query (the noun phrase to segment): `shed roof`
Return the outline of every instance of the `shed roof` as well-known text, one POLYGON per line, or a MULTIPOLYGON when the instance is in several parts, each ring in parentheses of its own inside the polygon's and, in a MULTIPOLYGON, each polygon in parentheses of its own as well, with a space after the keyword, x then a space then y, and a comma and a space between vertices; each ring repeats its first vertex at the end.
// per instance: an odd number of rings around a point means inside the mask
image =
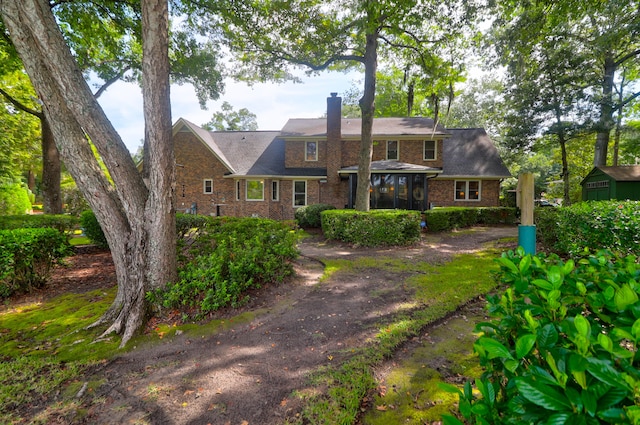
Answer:
POLYGON ((640 181, 640 165, 627 165, 625 166, 605 166, 595 167, 592 172, 598 169, 609 176, 613 179, 617 181, 640 181))

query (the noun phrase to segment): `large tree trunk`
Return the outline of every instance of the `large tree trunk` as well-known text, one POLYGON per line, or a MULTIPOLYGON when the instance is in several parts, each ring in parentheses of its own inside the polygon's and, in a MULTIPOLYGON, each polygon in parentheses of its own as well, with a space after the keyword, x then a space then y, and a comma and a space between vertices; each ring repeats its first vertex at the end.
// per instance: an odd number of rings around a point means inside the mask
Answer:
POLYGON ((612 55, 608 54, 605 58, 604 69, 604 74, 602 84, 602 97, 600 101, 600 115, 597 127, 597 131, 594 156, 594 166, 606 166, 607 160, 607 154, 611 131, 614 125, 613 116, 613 106, 612 97, 614 82, 614 77, 616 69, 616 64, 612 55))
MULTIPOLYGON (((96 324, 109 323, 105 333, 117 332, 123 334, 122 345, 143 325, 146 313, 145 292, 169 276, 174 276, 175 270, 159 276, 159 266, 149 264, 162 256, 175 257, 175 242, 166 244, 163 254, 160 246, 166 239, 150 242, 150 235, 168 234, 172 231, 175 239, 175 229, 150 229, 154 226, 169 226, 167 216, 156 220, 155 210, 162 201, 150 200, 170 197, 170 193, 158 193, 156 186, 148 190, 126 147, 98 104, 73 58, 60 32, 46 0, 0 0, 0 11, 4 23, 38 94, 62 159, 94 212, 107 238, 115 265, 118 289, 114 303, 96 324), (101 170, 88 142, 87 138, 95 145, 113 180, 113 186, 101 170)), ((167 147, 157 153, 156 159, 166 164, 161 156, 167 147)), ((150 182, 156 185, 160 178, 156 177, 150 182)), ((155 28, 162 33, 166 28, 155 28)))
POLYGON ((43 197, 43 209, 45 214, 62 214, 61 183, 61 165, 59 152, 55 144, 54 137, 50 127, 45 117, 41 115, 41 139, 43 167, 42 175, 43 197))
POLYGON ((174 199, 175 171, 175 160, 172 141, 172 129, 169 74, 170 70, 168 51, 169 46, 168 31, 168 4, 166 0, 151 0, 142 2, 143 57, 143 91, 146 147, 148 161, 145 165, 146 175, 149 180, 150 193, 146 208, 146 219, 149 231, 149 261, 148 280, 151 288, 158 288, 176 279, 176 255, 166 255, 167 251, 175 252, 176 246, 174 199))
POLYGON ((366 35, 366 46, 364 58, 365 70, 364 92, 362 97, 359 102, 362 114, 361 137, 361 144, 359 156, 358 171, 358 176, 355 208, 359 211, 369 211, 370 205, 370 172, 373 149, 372 131, 375 108, 376 75, 377 69, 377 42, 378 34, 375 32, 366 35))

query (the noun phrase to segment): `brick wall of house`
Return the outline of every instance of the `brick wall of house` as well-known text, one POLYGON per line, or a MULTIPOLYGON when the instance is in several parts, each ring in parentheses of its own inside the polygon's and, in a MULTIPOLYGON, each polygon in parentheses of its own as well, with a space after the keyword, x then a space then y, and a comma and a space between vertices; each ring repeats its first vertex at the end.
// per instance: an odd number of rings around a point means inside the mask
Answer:
MULTIPOLYGON (((436 143, 436 160, 424 160, 424 139, 418 139, 414 140, 399 140, 399 161, 401 162, 425 166, 442 168, 443 164, 442 157, 441 155, 443 146, 442 147, 443 141, 439 139, 436 143)), ((375 140, 372 159, 374 161, 386 160, 387 150, 387 140, 375 140)))
POLYGON ((490 207, 499 206, 500 180, 481 180, 481 199, 478 201, 458 201, 454 200, 454 196, 455 180, 448 180, 437 178, 428 181, 428 197, 427 199, 428 205, 432 204, 437 207, 446 206, 475 207, 490 207))
POLYGON ((322 168, 326 167, 327 161, 327 144, 325 140, 320 140, 316 141, 317 145, 318 161, 308 161, 305 159, 306 151, 306 142, 302 140, 287 140, 285 143, 285 168, 322 168))
POLYGON ((183 213, 196 202, 198 214, 215 215, 215 203, 227 203, 235 199, 235 187, 232 180, 222 179, 223 175, 229 171, 213 154, 206 146, 191 133, 183 133, 179 132, 173 137, 176 159, 176 210, 183 213), (204 179, 213 179, 213 194, 204 194, 204 179))

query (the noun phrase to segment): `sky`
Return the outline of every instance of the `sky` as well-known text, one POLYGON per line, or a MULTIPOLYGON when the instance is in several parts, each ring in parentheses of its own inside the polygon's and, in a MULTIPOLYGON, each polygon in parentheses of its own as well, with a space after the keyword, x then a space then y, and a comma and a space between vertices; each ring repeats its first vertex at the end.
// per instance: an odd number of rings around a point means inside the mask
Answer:
MULTIPOLYGON (((282 84, 266 83, 249 86, 245 83, 227 81, 225 91, 217 101, 208 101, 208 110, 201 110, 192 85, 171 85, 172 120, 174 124, 180 117, 199 125, 209 122, 224 100, 230 103, 235 112, 244 107, 257 116, 258 130, 280 130, 289 118, 318 118, 326 113, 326 99, 333 91, 342 95, 356 83, 361 76, 357 73, 326 72, 317 76, 303 77, 303 83, 294 83, 290 82, 282 84)), ((142 144, 144 136, 144 125, 141 88, 135 84, 119 82, 111 86, 100 96, 98 100, 111 122, 119 133, 130 152, 135 153, 142 144)))

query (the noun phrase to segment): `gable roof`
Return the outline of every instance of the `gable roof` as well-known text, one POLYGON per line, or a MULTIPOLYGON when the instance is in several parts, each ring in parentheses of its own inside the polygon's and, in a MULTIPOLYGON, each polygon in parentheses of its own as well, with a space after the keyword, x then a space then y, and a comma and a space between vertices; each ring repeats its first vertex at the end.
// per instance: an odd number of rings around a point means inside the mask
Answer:
MULTIPOLYGON (((434 121, 430 118, 416 117, 408 117, 403 118, 374 118, 372 134, 375 136, 417 136, 424 137, 427 135, 437 138, 442 138, 448 136, 448 132, 440 125, 434 125, 434 121)), ((322 137, 326 137, 327 131, 327 123, 326 118, 319 118, 317 119, 289 119, 283 128, 281 132, 282 137, 287 138, 301 137, 305 138, 322 137)), ((360 138, 362 121, 360 118, 341 119, 341 128, 342 138, 360 138)))
POLYGON ((173 126, 173 135, 184 130, 185 129, 193 133, 219 160, 232 174, 236 171, 230 162, 213 139, 210 132, 183 118, 179 118, 173 126))
POLYGON ((593 174, 598 170, 606 174, 616 181, 640 181, 640 165, 627 165, 625 166, 604 166, 596 167, 589 173, 585 179, 593 174))
POLYGON ((483 128, 470 128, 466 129, 447 129, 451 136, 443 142, 443 172, 440 177, 477 177, 508 178, 511 174, 502 160, 497 149, 483 128))
MULTIPOLYGON (((290 119, 281 131, 207 131, 184 119, 180 118, 174 126, 174 134, 185 129, 194 133, 229 170, 229 176, 327 177, 327 168, 285 168, 285 137, 315 137, 326 136, 326 119, 290 119)), ((395 161, 380 161, 372 163, 372 171, 409 172, 423 172, 440 174, 440 178, 467 177, 500 178, 511 177, 496 148, 484 129, 449 129, 445 131, 440 125, 433 127, 433 120, 425 118, 375 118, 374 123, 374 137, 383 136, 418 135, 423 137, 431 131, 434 136, 447 137, 443 143, 443 169, 419 165, 402 163, 395 161)), ((360 120, 342 119, 342 137, 360 137, 360 120)), ((358 170, 356 166, 343 168, 343 172, 349 173, 358 170)))

